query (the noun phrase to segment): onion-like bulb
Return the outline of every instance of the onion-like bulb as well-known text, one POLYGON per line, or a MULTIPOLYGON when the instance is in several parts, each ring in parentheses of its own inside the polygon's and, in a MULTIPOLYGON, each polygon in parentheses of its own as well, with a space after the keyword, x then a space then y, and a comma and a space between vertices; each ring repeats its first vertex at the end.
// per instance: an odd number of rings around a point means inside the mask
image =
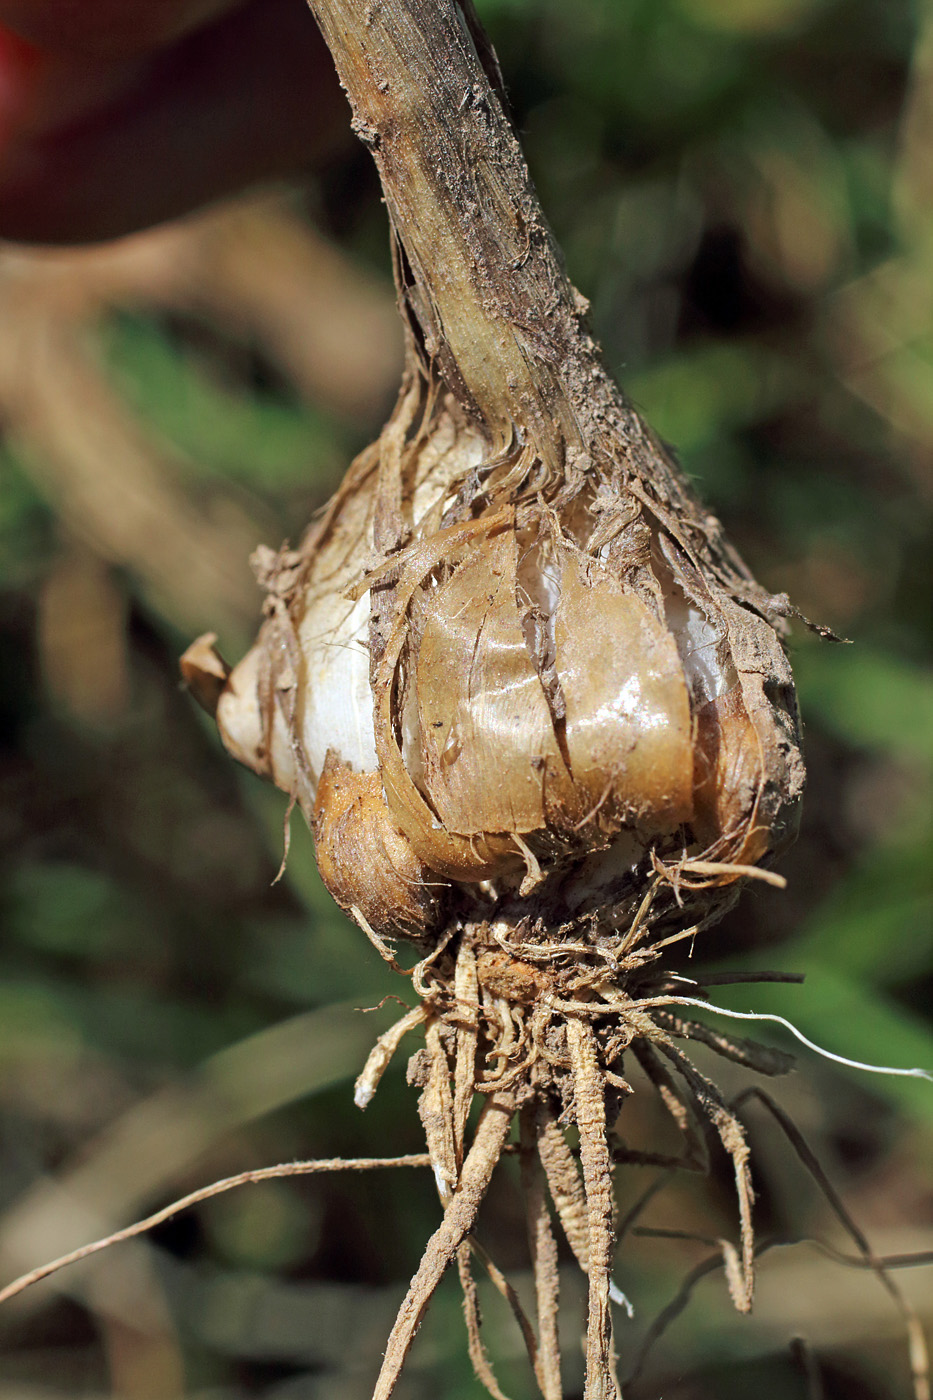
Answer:
POLYGON ((379 439, 356 460, 336 496, 296 551, 261 552, 256 565, 269 597, 259 641, 230 674, 203 642, 186 657, 187 672, 209 701, 229 751, 296 798, 313 829, 322 876, 338 903, 381 936, 434 941, 454 919, 532 920, 558 930, 618 924, 638 907, 648 880, 665 879, 670 897, 657 900, 651 918, 671 916, 687 899, 694 921, 718 914, 748 867, 771 856, 793 834, 803 777, 792 677, 772 620, 778 603, 757 586, 682 478, 676 465, 607 378, 585 323, 585 303, 567 281, 492 80, 488 82, 454 3, 431 10, 431 31, 412 28, 418 6, 360 7, 346 0, 314 5, 383 179, 395 242, 397 283, 407 327, 407 367, 397 407, 379 439), (414 53, 448 26, 442 64, 414 53))
POLYGON ((647 870, 699 861, 721 867, 702 895, 712 911, 734 880, 728 866, 756 863, 785 841, 792 830, 801 775, 789 669, 770 623, 700 571, 681 543, 647 508, 587 478, 566 508, 496 490, 496 475, 508 476, 508 463, 493 469, 471 495, 479 447, 456 402, 448 400, 411 459, 408 542, 374 567, 379 458, 370 450, 351 471, 349 483, 298 551, 259 560, 271 607, 257 644, 223 682, 215 710, 220 733, 232 754, 297 798, 314 832, 322 876, 335 898, 383 936, 436 937, 447 919, 508 909, 559 924, 596 914, 616 921, 636 900, 647 870))

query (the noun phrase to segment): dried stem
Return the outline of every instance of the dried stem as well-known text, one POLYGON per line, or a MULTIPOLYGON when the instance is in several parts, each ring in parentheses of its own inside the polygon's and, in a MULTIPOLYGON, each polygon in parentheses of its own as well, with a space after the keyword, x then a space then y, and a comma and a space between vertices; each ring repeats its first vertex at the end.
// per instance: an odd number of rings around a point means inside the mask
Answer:
POLYGON ((419 340, 467 411, 481 420, 498 452, 510 447, 514 424, 534 425, 534 435, 562 456, 562 443, 581 445, 580 433, 559 382, 562 358, 579 356, 579 339, 573 333, 578 313, 554 241, 541 215, 517 141, 476 48, 470 10, 452 0, 385 0, 365 6, 354 0, 310 0, 354 109, 354 129, 372 152, 385 188, 387 206, 400 246, 402 280, 413 288, 409 309, 419 340), (564 328, 563 345, 555 342, 554 327, 564 328), (551 325, 544 325, 544 307, 551 312, 551 325))
MULTIPOLYGON (((569 282, 558 246, 544 216, 507 111, 497 63, 468 0, 309 0, 353 108, 353 128, 370 150, 380 174, 393 233, 399 299, 408 327, 408 364, 416 378, 420 371, 450 390, 490 446, 490 459, 517 455, 525 443, 542 466, 541 483, 555 485, 614 442, 613 455, 624 451, 628 472, 649 483, 650 504, 660 505, 662 516, 700 522, 706 534, 713 528, 666 452, 607 375, 585 321, 587 302, 569 282)), ((742 564, 718 541, 722 559, 744 591, 756 590, 742 564)))

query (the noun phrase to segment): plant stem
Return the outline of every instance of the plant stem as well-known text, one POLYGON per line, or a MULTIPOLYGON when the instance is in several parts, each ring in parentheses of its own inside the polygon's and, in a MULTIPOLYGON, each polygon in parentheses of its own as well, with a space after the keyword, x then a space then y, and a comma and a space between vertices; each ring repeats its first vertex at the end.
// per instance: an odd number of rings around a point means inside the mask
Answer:
POLYGON ((595 347, 580 333, 580 302, 566 276, 557 246, 544 218, 499 92, 496 63, 469 9, 453 0, 310 0, 354 109, 354 129, 372 152, 380 173, 395 237, 399 285, 416 346, 500 451, 510 447, 514 426, 530 431, 539 449, 560 454, 560 443, 582 447, 582 434, 563 381, 571 364, 594 357, 595 347), (484 51, 488 73, 476 44, 484 51))

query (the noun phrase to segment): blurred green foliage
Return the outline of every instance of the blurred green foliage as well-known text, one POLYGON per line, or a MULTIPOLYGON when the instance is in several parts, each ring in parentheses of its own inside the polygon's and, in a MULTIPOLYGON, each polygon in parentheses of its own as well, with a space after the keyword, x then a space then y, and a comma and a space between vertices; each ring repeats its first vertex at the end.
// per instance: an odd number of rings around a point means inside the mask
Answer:
MULTIPOLYGON (((933 686, 929 670, 929 463, 933 438, 933 209, 922 173, 933 80, 933 19, 892 0, 482 0, 539 189, 612 366, 722 517, 757 575, 853 644, 819 643, 796 626, 791 637, 812 775, 800 841, 782 864, 789 891, 753 890, 683 969, 783 967, 808 974, 805 987, 719 988, 723 1004, 785 1014, 826 1048, 857 1059, 932 1067, 933 918, 930 907, 933 686)), ((310 839, 296 819, 285 879, 272 886, 282 849, 283 800, 231 764, 175 678, 188 623, 154 598, 135 563, 101 553, 41 463, 41 448, 14 431, 0 448, 0 660, 3 678, 0 1049, 1 1258, 5 1277, 220 1175, 290 1157, 380 1155, 420 1150, 413 1094, 393 1069, 363 1118, 349 1092, 368 1042, 395 1017, 393 1001, 363 1019, 347 1009, 411 995, 334 908, 314 871, 310 839), (75 579, 96 587, 118 661, 90 675, 61 662, 60 609, 86 624, 75 579), (48 1184, 58 1179, 94 1206, 71 1216, 48 1184)), ((392 1313, 439 1213, 428 1178, 394 1172, 268 1184, 223 1197, 157 1231, 146 1247, 69 1272, 0 1316, 0 1400, 78 1397, 341 1400, 366 1397, 392 1313)), ((231 500, 255 517, 257 541, 294 537, 380 420, 356 421, 296 390, 267 356, 198 315, 179 318, 131 304, 89 329, 100 370, 172 463, 182 498, 221 516, 231 500)), ((691 1400, 814 1396, 792 1337, 806 1333, 826 1398, 907 1396, 905 1349, 896 1314, 877 1285, 800 1248, 767 1260, 754 1322, 731 1316, 721 1280, 707 1280, 625 1396, 691 1400)), ((930 1085, 848 1072, 801 1054, 798 1073, 776 1088, 880 1252, 930 1246, 930 1085)), ((752 1113, 762 1234, 842 1239, 788 1145, 752 1113)), ((300 196, 351 257, 387 276, 382 209, 363 153, 300 196)), ((434 1302, 399 1396, 474 1397, 455 1287, 434 1302)), ((641 1333, 703 1249, 632 1237, 618 1264, 641 1333)), ((710 1182, 676 1184, 650 1208, 649 1221, 712 1236, 735 1233, 727 1170, 717 1162, 710 1182)), ((517 1182, 503 1169, 482 1227, 509 1269, 526 1268, 517 1182)), ((509 1395, 531 1394, 512 1322, 485 1293, 492 1348, 509 1395)), ((664 1130, 645 1094, 626 1107, 625 1138, 645 1146, 664 1130)), ((580 1314, 568 1306, 569 1397, 581 1383, 574 1342, 580 1314)), ((620 1181, 624 1209, 645 1183, 634 1169, 620 1181)), ((228 623, 226 643, 241 646, 251 622, 228 623)), ((634 1352, 633 1331, 620 1325, 622 1355, 634 1352)), ((714 1066, 731 1091, 746 1078, 714 1066)))

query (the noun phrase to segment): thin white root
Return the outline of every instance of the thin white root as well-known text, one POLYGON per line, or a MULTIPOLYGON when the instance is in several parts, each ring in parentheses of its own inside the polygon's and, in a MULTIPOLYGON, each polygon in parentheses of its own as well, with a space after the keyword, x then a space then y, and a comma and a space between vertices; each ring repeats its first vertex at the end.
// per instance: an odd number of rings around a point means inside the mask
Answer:
POLYGON ((921 1067, 908 1068, 881 1066, 848 1058, 822 1048, 810 1040, 792 1023, 782 1016, 771 1013, 742 1012, 724 1008, 701 999, 681 997, 666 997, 651 1004, 662 1005, 672 1004, 693 1006, 732 1019, 777 1023, 792 1033, 799 1042, 822 1057, 847 1067, 888 1076, 922 1078, 933 1083, 933 1072, 921 1067))

